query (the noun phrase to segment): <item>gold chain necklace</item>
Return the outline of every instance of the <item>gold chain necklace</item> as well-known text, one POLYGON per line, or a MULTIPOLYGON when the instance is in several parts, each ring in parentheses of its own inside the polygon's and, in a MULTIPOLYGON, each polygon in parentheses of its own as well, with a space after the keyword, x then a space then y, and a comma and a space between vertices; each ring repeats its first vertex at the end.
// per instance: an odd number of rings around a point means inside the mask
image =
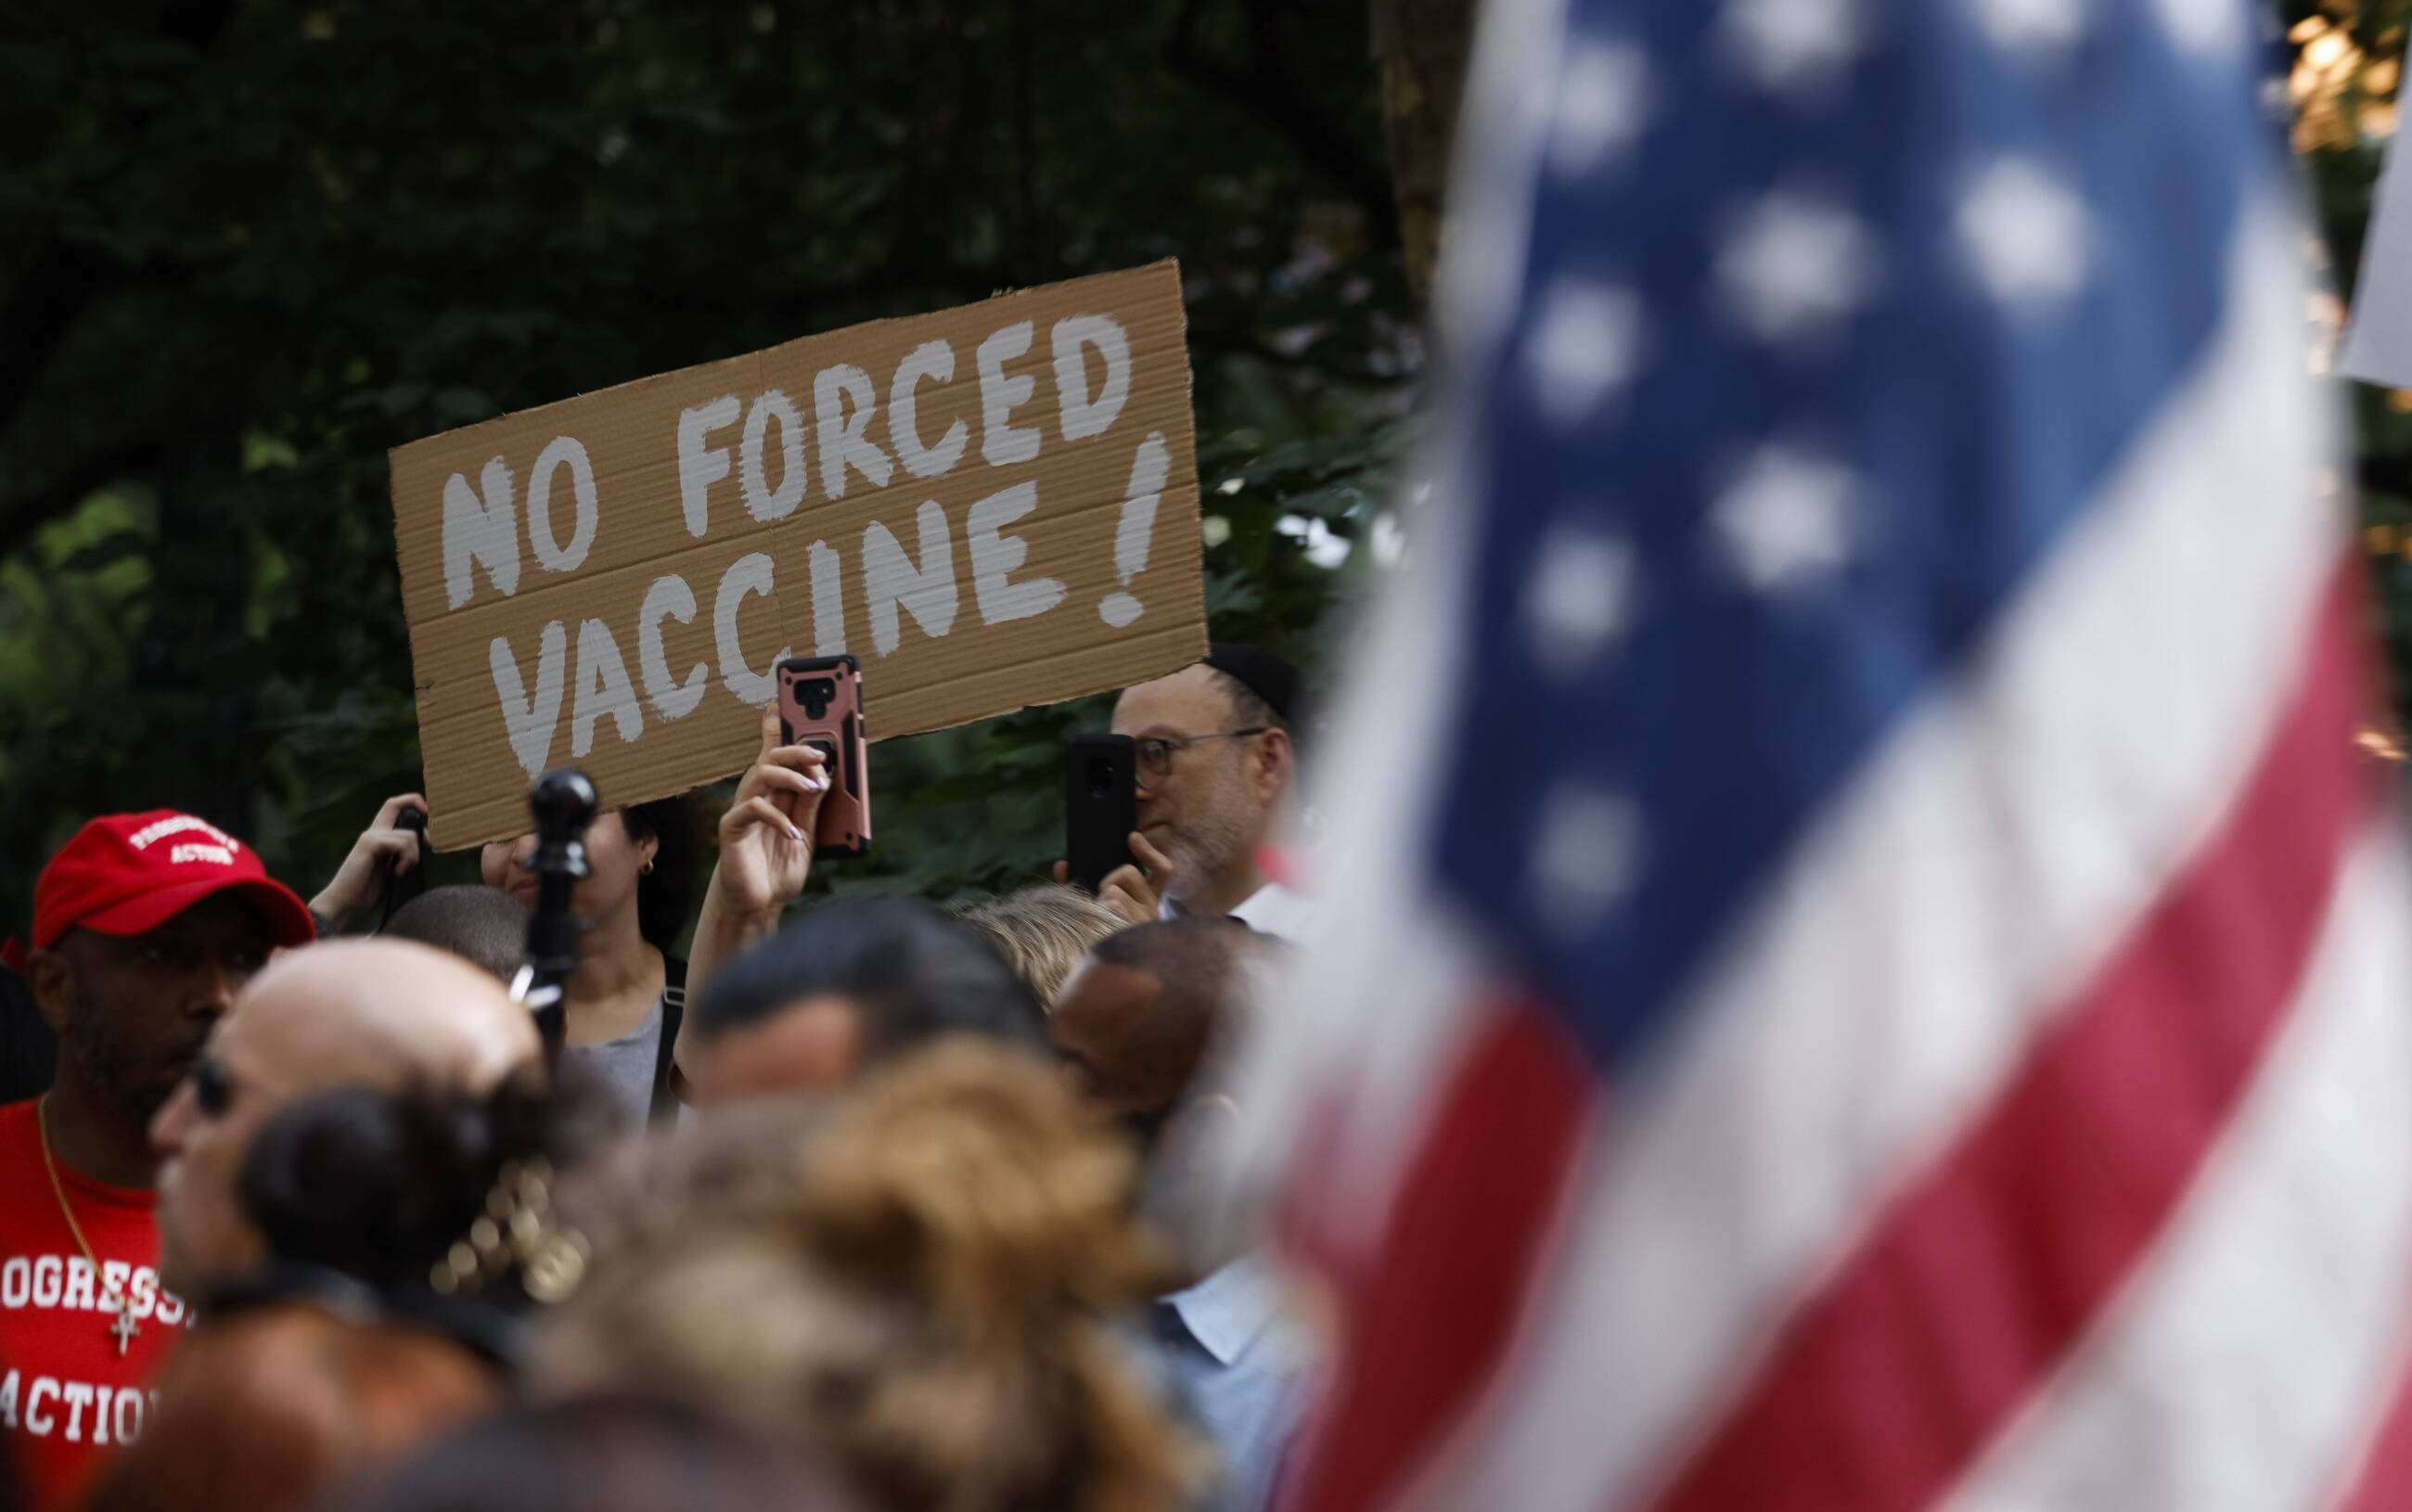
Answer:
POLYGON ((64 1190, 47 1132, 48 1093, 37 1102, 37 1136, 44 1167, 63 1217, 71 1235, 90 1268, 96 1285, 101 1287, 103 1304, 114 1310, 115 1317, 108 1331, 116 1340, 118 1355, 123 1358, 128 1352, 132 1339, 140 1332, 139 1322, 134 1319, 129 1302, 121 1290, 106 1283, 99 1261, 81 1232, 64 1190))

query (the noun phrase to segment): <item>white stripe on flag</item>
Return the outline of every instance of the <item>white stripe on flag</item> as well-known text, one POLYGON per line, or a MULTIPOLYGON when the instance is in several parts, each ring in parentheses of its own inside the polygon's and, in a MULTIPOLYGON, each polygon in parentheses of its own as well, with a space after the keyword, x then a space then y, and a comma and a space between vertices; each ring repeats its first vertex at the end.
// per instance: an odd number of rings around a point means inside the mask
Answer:
POLYGON ((2395 812, 2375 815, 2349 859, 2297 1004, 2245 1100, 2169 1226, 2088 1340, 1947 1504, 1952 1512, 2016 1512, 2043 1507, 2123 1512, 2243 1512, 2316 1506, 2359 1459, 2373 1416, 2389 1402, 2400 1357, 2397 1328, 2412 1292, 2412 1103, 2404 1094, 2411 1061, 2412 881, 2395 812))
POLYGON ((1309 884, 1318 897, 1318 932, 1274 991, 1272 1010, 1257 1016, 1235 1062, 1243 1120, 1222 1157, 1229 1198, 1211 1223, 1244 1226, 1311 1141, 1327 1181, 1310 1196, 1317 1239, 1356 1250, 1373 1242, 1388 1210, 1400 1160, 1434 1092, 1475 1021, 1479 983, 1463 931, 1434 918, 1417 886, 1426 873, 1434 785, 1449 758, 1437 699, 1459 673, 1463 511, 1427 509, 1396 579, 1370 616, 1331 740, 1319 758, 1332 804, 1334 842, 1318 854, 1309 884), (1345 1107, 1346 1120, 1324 1127, 1319 1115, 1345 1107))
POLYGON ((1479 759, 1478 735, 1449 724, 1438 695, 1455 683, 1464 654, 1465 555, 1471 518, 1463 474, 1478 404, 1463 403, 1464 383, 1493 360, 1521 299, 1533 192, 1556 90, 1534 86, 1535 60, 1556 61, 1565 52, 1565 0, 1493 0, 1479 14, 1451 181, 1465 187, 1444 242, 1435 320, 1444 330, 1435 432, 1419 450, 1400 504, 1407 554, 1352 636, 1330 739, 1313 765, 1311 796, 1329 816, 1332 838, 1315 859, 1320 931, 1273 995, 1274 1012, 1257 1016, 1236 1061, 1243 1121, 1219 1156, 1226 1199, 1208 1223, 1247 1226, 1277 1185, 1318 1111, 1345 1105, 1347 1121, 1312 1133, 1331 1138, 1317 1231, 1329 1240, 1369 1243, 1388 1211, 1401 1152, 1478 1009, 1478 964, 1463 931, 1433 916, 1425 888, 1435 785, 1454 757, 1479 759))
POLYGON ((2302 286, 2293 219, 2267 206, 2242 225, 2230 268, 2230 325, 2107 485, 2101 504, 2040 570, 1957 690, 1940 689, 1832 807, 1684 1020, 1691 1029, 1610 1101, 1552 1282, 1495 1404, 1496 1423, 1433 1505, 1515 1506, 1521 1512, 1595 1512, 1635 1503, 1709 1426, 1787 1309, 1849 1243, 1884 1197, 1996 1090, 2043 1013, 2093 974, 2223 813, 2300 671, 2312 616, 2342 543, 2332 513, 2304 501, 2328 430, 2302 372, 2302 286))

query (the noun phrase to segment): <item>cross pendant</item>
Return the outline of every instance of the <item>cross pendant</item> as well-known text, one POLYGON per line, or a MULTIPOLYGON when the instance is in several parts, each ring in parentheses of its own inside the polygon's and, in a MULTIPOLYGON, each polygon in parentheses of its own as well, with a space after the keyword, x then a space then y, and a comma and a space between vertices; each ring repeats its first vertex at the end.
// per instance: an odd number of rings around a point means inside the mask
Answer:
POLYGON ((108 1331, 116 1338, 118 1354, 123 1358, 127 1354, 132 1339, 140 1333, 140 1326, 133 1317, 129 1309, 121 1304, 115 1319, 108 1331))

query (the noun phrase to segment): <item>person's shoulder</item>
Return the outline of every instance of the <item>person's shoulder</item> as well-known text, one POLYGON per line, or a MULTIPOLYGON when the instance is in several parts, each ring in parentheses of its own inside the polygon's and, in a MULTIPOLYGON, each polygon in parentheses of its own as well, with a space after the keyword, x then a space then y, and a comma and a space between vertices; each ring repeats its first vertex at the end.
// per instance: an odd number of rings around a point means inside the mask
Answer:
POLYGON ((92 1512, 115 1512, 176 1505, 197 1485, 211 1485, 221 1505, 302 1505, 347 1448, 350 1433, 326 1358, 331 1321, 301 1308, 268 1308, 196 1329, 179 1347, 142 1433, 91 1503, 92 1512))
POLYGON ((1318 900, 1279 882, 1269 881, 1231 911, 1231 916, 1261 933, 1293 944, 1303 943, 1315 934, 1319 912, 1318 900))
POLYGON ((303 1438, 324 1438, 348 1446, 383 1444, 432 1421, 451 1421, 491 1402, 496 1390, 491 1373, 467 1351, 447 1339, 416 1328, 335 1316, 314 1305, 297 1302, 251 1310, 198 1330, 180 1352, 173 1379, 185 1400, 209 1403, 211 1412, 287 1424, 303 1438))

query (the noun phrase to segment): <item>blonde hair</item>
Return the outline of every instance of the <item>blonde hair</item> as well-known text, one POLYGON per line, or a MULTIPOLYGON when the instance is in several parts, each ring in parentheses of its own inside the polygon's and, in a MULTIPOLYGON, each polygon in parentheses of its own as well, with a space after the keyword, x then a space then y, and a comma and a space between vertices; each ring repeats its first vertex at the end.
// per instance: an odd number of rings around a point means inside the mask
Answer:
POLYGON ((867 1079, 797 1139, 754 1145, 763 1180, 715 1180, 706 1194, 669 1194, 669 1217, 621 1255, 603 1250, 588 1286, 554 1318, 535 1360, 537 1384, 554 1390, 624 1387, 684 1395, 799 1435, 831 1456, 880 1512, 1171 1512, 1186 1505, 1205 1461, 1140 1373, 1111 1321, 1162 1291, 1169 1280, 1163 1250, 1133 1215, 1134 1157, 1094 1127, 1052 1067, 1009 1050, 962 1038, 916 1053, 867 1079))
POLYGON ((1088 895, 1063 884, 1039 884, 1002 898, 990 899, 963 909, 959 917, 992 942, 1015 974, 1050 1012, 1057 994, 1084 953, 1100 940, 1125 927, 1125 920, 1088 895))

